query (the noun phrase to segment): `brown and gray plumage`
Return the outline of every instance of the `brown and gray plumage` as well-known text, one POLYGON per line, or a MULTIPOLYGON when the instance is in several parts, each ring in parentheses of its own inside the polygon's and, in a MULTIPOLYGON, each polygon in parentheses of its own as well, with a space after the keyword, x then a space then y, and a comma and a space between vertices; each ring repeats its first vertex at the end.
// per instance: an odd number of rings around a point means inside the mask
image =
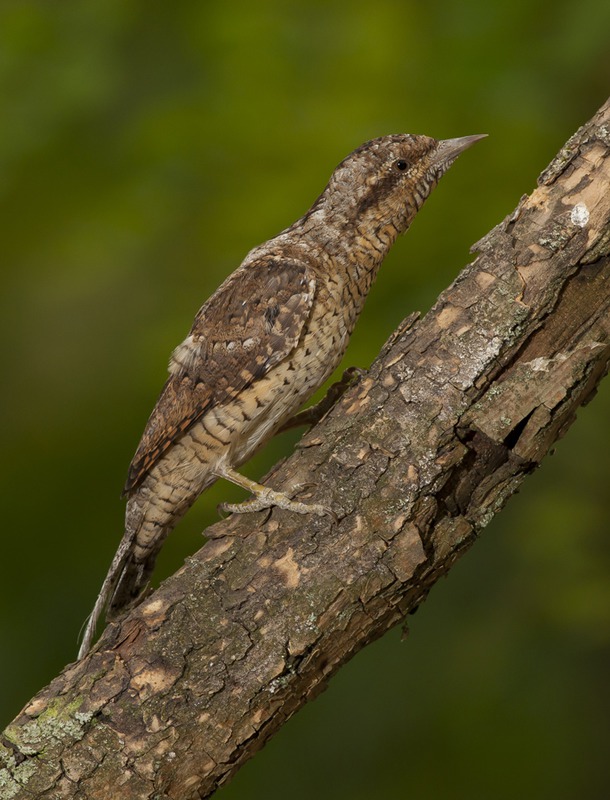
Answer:
POLYGON ((406 230, 434 186, 460 153, 482 137, 475 136, 439 141, 426 136, 390 135, 367 142, 344 159, 334 171, 324 191, 305 215, 272 239, 254 249, 201 308, 186 339, 172 352, 169 378, 152 413, 129 471, 125 492, 127 496, 126 530, 88 622, 79 656, 90 648, 99 614, 106 608, 110 620, 134 603, 145 589, 164 539, 200 494, 220 477, 247 488, 255 497, 246 503, 225 506, 229 511, 240 512, 276 506, 299 513, 328 513, 321 505, 301 503, 241 476, 235 470, 284 425, 337 367, 382 261, 399 234, 406 230))

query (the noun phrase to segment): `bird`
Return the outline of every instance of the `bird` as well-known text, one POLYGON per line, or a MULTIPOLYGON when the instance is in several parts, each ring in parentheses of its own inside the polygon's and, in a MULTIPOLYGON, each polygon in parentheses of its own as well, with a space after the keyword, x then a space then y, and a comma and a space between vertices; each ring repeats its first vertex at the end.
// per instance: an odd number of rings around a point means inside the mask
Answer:
POLYGON ((107 622, 114 621, 142 598, 164 540, 201 493, 220 477, 249 491, 252 499, 221 507, 230 513, 244 513, 275 507, 299 514, 332 515, 332 510, 314 502, 306 503, 245 477, 237 470, 276 433, 287 426, 298 410, 337 368, 380 266, 399 234, 406 231, 433 188, 459 155, 486 135, 474 135, 442 140, 423 135, 393 134, 366 141, 339 163, 322 193, 304 215, 272 239, 254 248, 198 311, 187 338, 173 350, 169 363, 169 377, 152 412, 130 466, 124 490, 126 501, 125 531, 85 627, 79 659, 90 650, 100 615, 105 609, 107 622))

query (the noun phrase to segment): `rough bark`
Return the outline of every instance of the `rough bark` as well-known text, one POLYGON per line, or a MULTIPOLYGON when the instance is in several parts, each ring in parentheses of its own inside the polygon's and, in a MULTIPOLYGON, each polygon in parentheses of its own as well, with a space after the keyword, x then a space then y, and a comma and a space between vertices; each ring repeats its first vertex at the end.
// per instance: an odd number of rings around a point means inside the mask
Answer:
POLYGON ((296 483, 315 484, 303 493, 336 510, 338 520, 275 511, 227 519, 208 529, 212 539, 171 578, 120 623, 110 626, 91 655, 68 668, 26 706, 0 739, 0 798, 205 798, 229 778, 298 708, 317 694, 343 662, 401 620, 423 600, 436 580, 447 572, 572 423, 579 406, 591 397, 610 360, 610 103, 606 106, 573 136, 540 178, 538 188, 507 218, 475 246, 479 255, 444 293, 423 321, 409 316, 370 369, 302 441, 294 455, 271 474, 270 485, 288 490, 296 483))

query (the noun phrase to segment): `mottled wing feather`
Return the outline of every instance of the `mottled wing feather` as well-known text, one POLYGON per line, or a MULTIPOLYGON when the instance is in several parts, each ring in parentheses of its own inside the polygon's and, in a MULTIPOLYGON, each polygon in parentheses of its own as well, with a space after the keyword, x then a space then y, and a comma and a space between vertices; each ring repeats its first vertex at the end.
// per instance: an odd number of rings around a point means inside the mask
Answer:
POLYGON ((137 450, 131 463, 123 494, 128 494, 141 482, 149 470, 173 441, 204 413, 211 403, 212 392, 210 387, 195 383, 187 374, 182 376, 171 376, 166 383, 156 404, 149 418, 137 450))
POLYGON ((303 264, 267 258, 242 266, 226 280, 198 312, 188 337, 175 351, 170 362, 170 376, 150 417, 130 468, 124 494, 133 491, 166 450, 209 409, 231 400, 294 350, 308 322, 315 291, 315 280, 310 269, 303 264))

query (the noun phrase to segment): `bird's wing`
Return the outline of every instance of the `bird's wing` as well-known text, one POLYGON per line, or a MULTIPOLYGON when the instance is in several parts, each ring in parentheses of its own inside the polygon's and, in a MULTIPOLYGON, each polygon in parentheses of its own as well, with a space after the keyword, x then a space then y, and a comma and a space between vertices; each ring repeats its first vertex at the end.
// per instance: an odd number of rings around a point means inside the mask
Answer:
POLYGON ((262 258, 239 269, 226 280, 198 312, 188 337, 174 352, 170 361, 170 376, 150 417, 130 468, 124 494, 134 490, 166 450, 209 409, 230 400, 294 351, 308 321, 315 293, 315 278, 310 268, 298 262, 283 261, 277 258, 262 258))

